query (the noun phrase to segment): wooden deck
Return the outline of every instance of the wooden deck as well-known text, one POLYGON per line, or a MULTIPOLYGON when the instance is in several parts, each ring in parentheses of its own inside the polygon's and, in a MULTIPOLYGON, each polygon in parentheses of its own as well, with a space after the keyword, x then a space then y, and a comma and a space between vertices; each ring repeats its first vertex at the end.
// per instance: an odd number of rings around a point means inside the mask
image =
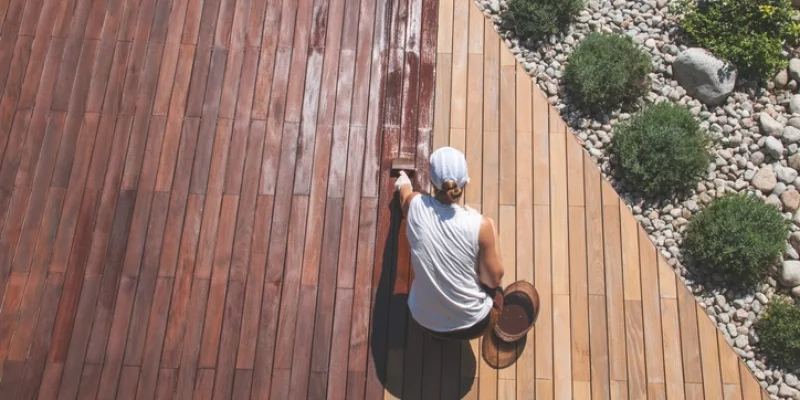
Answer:
POLYGON ((0 361, 0 399, 145 399, 578 398, 756 399, 765 394, 657 252, 645 234, 470 0, 0 0, 0 361), (534 282, 544 300, 539 320, 512 367, 495 371, 483 360, 480 344, 431 340, 408 316, 405 303, 411 277, 408 252, 387 169, 392 156, 416 157, 423 185, 430 150, 448 144, 465 150, 473 177, 465 201, 498 221, 509 282, 520 278, 534 282))

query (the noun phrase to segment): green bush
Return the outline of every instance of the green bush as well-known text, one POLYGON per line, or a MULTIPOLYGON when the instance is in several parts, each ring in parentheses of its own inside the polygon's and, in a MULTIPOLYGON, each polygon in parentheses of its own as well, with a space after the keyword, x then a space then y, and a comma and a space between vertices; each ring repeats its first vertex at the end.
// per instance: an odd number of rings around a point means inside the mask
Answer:
POLYGON ((761 351, 773 362, 780 367, 790 370, 794 370, 800 367, 800 308, 782 299, 773 299, 767 308, 766 314, 756 324, 761 351))
POLYGON ((648 196, 667 195, 684 192, 694 187, 705 174, 711 161, 710 150, 711 140, 686 108, 672 103, 664 102, 649 106, 630 120, 617 126, 611 142, 611 149, 616 156, 628 182, 631 186, 648 196))
POLYGON ((508 0, 508 9, 503 18, 510 22, 517 35, 524 39, 530 38, 537 40, 560 31, 567 27, 571 18, 582 10, 584 6, 583 0, 508 0))
POLYGON ((700 5, 694 0, 682 0, 677 10, 685 14, 681 24, 690 39, 720 57, 734 64, 739 72, 740 77, 748 79, 768 79, 780 68, 785 67, 786 63, 781 54, 784 42, 795 43, 800 33, 800 24, 792 18, 798 13, 791 7, 791 0, 729 0, 703 1, 700 5))
POLYGON ((650 55, 637 47, 629 37, 615 34, 592 33, 579 43, 569 57, 565 69, 564 78, 567 90, 586 105, 604 107, 613 106, 625 101, 630 101, 645 94, 649 89, 650 81, 648 75, 651 69, 650 55))
POLYGON ((776 261, 784 249, 789 229, 789 223, 776 208, 767 204, 755 196, 743 195, 728 195, 716 200, 692 218, 684 236, 684 255, 690 267, 699 271, 705 270, 717 274, 734 289, 750 289, 766 275, 769 266, 776 261))

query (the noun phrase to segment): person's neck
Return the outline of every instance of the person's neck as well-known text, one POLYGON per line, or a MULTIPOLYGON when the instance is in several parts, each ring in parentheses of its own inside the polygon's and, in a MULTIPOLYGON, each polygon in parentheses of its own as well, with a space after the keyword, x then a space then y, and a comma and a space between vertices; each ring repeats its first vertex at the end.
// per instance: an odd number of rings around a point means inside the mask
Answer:
POLYGON ((450 201, 450 199, 437 195, 438 196, 434 196, 435 200, 441 204, 444 205, 449 206, 456 205, 459 203, 456 201, 450 201))

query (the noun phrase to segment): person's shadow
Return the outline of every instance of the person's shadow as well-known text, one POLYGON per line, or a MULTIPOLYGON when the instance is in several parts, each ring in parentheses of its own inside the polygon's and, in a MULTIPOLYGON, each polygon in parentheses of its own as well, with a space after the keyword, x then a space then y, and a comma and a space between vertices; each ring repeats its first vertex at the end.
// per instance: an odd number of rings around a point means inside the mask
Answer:
MULTIPOLYGON (((370 343, 376 372, 380 382, 393 396, 403 399, 429 398, 434 399, 461 399, 472 389, 476 371, 476 357, 469 342, 435 339, 421 328, 409 314, 407 304, 408 290, 411 281, 406 268, 398 268, 398 256, 403 257, 408 248, 401 248, 401 240, 402 213, 396 195, 389 205, 390 223, 381 265, 381 271, 373 311, 370 343)), ((403 264, 411 267, 405 259, 403 264)))

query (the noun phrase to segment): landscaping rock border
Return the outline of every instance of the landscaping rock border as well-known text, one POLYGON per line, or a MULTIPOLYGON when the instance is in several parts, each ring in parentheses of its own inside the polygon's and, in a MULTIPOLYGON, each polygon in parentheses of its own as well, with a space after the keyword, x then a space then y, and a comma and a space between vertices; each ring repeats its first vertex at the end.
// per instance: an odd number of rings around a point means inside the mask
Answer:
POLYGON ((758 336, 753 326, 777 292, 800 296, 800 192, 800 150, 800 94, 794 94, 800 84, 800 58, 791 59, 789 68, 776 74, 775 79, 764 87, 753 83, 744 84, 724 96, 713 91, 705 100, 720 105, 708 105, 691 96, 674 78, 674 64, 678 56, 690 49, 680 41, 677 18, 669 8, 670 0, 590 0, 565 33, 553 35, 538 43, 518 39, 501 15, 507 8, 505 0, 475 0, 477 5, 493 23, 505 43, 572 129, 603 173, 615 187, 663 255, 695 295, 699 303, 763 386, 775 399, 800 399, 800 382, 797 371, 784 371, 768 366, 757 350, 758 336), (682 234, 692 215, 715 198, 731 193, 746 193, 757 195, 780 209, 785 217, 793 222, 783 262, 755 293, 743 295, 724 293, 715 289, 721 277, 692 275, 680 262, 682 234), (628 188, 608 149, 614 127, 619 121, 626 120, 644 103, 670 101, 687 106, 715 139, 714 158, 707 175, 688 197, 655 202, 646 200, 628 188), (574 46, 590 32, 618 33, 627 35, 652 55, 652 89, 638 104, 604 114, 591 114, 570 101, 562 82, 563 69, 574 46))

